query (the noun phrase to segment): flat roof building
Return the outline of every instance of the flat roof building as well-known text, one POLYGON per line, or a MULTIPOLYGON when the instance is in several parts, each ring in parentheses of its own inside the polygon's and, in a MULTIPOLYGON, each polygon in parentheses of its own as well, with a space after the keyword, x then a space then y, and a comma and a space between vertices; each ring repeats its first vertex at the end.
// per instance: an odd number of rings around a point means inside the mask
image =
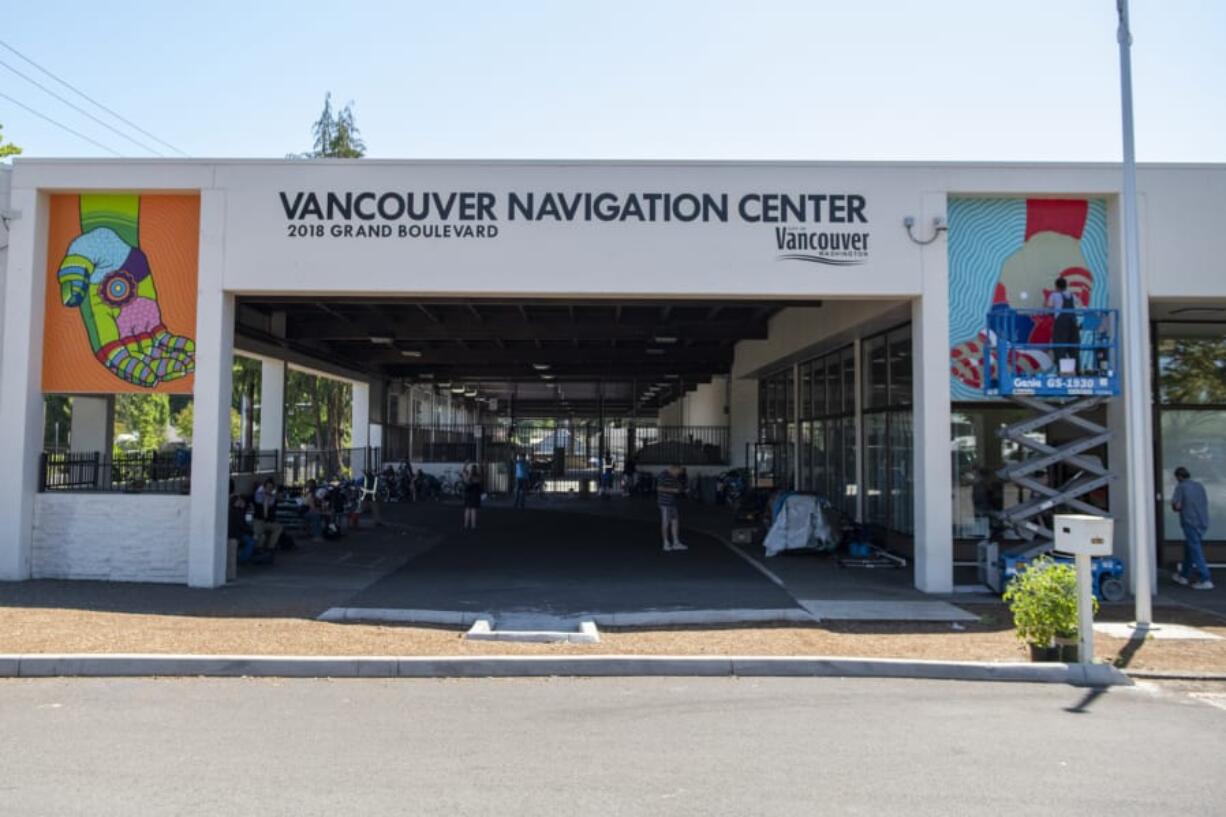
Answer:
MULTIPOLYGON (((1019 446, 995 432, 1025 417, 1025 408, 984 393, 1000 375, 983 351, 998 341, 989 312, 1048 308, 1065 291, 1086 319, 1121 307, 1120 167, 1114 164, 488 161, 18 160, 0 171, 0 426, 8 430, 11 482, 0 496, 0 580, 46 577, 163 581, 215 588, 226 581, 227 481, 237 472, 231 428, 232 364, 236 352, 262 365, 260 437, 237 447, 287 453, 283 412, 286 366, 352 382, 352 450, 413 451, 415 428, 564 418, 595 424, 604 447, 614 428, 644 428, 640 439, 674 443, 699 474, 745 465, 772 484, 820 494, 913 559, 915 586, 939 594, 972 579, 977 542, 994 533, 991 512, 1021 497, 996 497, 981 484, 1016 460, 1019 446), (156 493, 112 474, 102 491, 97 470, 77 484, 49 479, 44 395, 73 395, 70 451, 111 457, 113 394, 165 393, 193 399, 189 478, 178 492, 156 493)), ((1120 398, 1104 399, 1086 414, 1111 431, 1109 442, 1084 451, 1115 474, 1080 499, 1116 517, 1116 554, 1128 564, 1139 546, 1169 564, 1181 535, 1163 504, 1176 466, 1185 465, 1206 485, 1211 506, 1226 508, 1226 228, 1226 165, 1142 165, 1138 174, 1147 337, 1115 337, 1145 347, 1151 369, 1133 373, 1112 364, 1123 389, 1141 389, 1154 407, 1152 424, 1129 429, 1120 398), (1156 505, 1139 514, 1125 503, 1131 481, 1143 480, 1156 505), (1141 445, 1152 464, 1141 473, 1127 473, 1126 446, 1141 445)), ((1087 339, 1066 370, 1039 315, 1028 345, 1006 364, 1029 376, 1084 376, 1098 364, 1087 339)), ((1210 560, 1226 555, 1226 510, 1209 525, 1210 560)), ((1070 432, 1065 422, 1033 433, 1042 445, 1061 447, 1070 432)), ((1048 470, 1043 480, 1077 479, 1048 470)))

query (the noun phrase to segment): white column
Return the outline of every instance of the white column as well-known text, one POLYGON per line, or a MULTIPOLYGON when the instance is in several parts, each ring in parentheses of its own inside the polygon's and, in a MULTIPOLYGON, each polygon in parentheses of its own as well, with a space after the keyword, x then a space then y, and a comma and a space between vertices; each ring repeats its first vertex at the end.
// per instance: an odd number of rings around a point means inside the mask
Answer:
MULTIPOLYGON (((951 501, 952 479, 950 448, 951 433, 948 270, 946 241, 940 239, 922 250, 924 290, 922 298, 912 301, 914 408, 914 458, 915 584, 918 589, 932 593, 947 593, 953 590, 953 546, 951 501)), ((925 195, 921 223, 931 223, 932 216, 945 214, 944 194, 925 195)))
POLYGON ((191 530, 188 552, 188 585, 195 587, 216 587, 224 584, 226 572, 226 538, 229 465, 233 346, 235 318, 235 298, 223 291, 223 226, 225 206, 223 193, 202 190, 196 338, 197 357, 195 370, 191 506, 191 530))
POLYGON ((260 422, 259 424, 257 448, 261 450, 280 450, 284 448, 284 428, 286 369, 284 361, 261 358, 261 369, 260 422))
POLYGON ((11 208, 21 215, 10 223, 8 266, 5 281, 3 335, 0 350, 4 380, 0 393, 0 428, 6 429, 5 458, 8 463, 9 482, 0 494, 0 580, 23 580, 30 577, 34 499, 38 488, 39 458, 42 448, 42 413, 41 373, 47 240, 48 201, 35 190, 18 188, 12 191, 11 208))
POLYGON ((354 381, 352 387, 351 422, 352 426, 351 439, 351 446, 355 451, 352 466, 355 478, 359 476, 366 466, 364 449, 370 445, 370 388, 368 383, 354 381), (356 449, 363 449, 360 453, 356 449))
POLYGON ((69 439, 69 450, 73 452, 86 453, 100 452, 104 457, 109 455, 112 447, 114 414, 114 396, 74 396, 71 401, 71 429, 69 439))

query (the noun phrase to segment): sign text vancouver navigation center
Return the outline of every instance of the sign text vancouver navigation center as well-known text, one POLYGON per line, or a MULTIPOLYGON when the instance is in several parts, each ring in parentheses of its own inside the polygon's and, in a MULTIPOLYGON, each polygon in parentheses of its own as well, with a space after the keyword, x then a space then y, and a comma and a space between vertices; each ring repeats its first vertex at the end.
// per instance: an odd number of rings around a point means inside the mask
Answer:
POLYGON ((734 196, 727 193, 653 192, 509 192, 503 195, 487 191, 418 192, 324 191, 278 192, 289 238, 493 239, 507 223, 737 223, 771 225, 771 241, 779 260, 795 260, 839 266, 862 264, 868 258, 869 236, 866 216, 866 196, 853 193, 747 193, 734 196))

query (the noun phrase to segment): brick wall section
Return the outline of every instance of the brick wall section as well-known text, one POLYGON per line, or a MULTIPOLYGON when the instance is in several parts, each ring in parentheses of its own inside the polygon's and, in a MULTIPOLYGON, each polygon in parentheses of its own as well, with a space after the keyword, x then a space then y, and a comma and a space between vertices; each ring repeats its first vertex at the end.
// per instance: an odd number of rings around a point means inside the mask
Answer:
POLYGON ((33 578, 41 578, 187 583, 190 497, 183 496, 65 493, 39 493, 35 501, 32 560, 33 578))

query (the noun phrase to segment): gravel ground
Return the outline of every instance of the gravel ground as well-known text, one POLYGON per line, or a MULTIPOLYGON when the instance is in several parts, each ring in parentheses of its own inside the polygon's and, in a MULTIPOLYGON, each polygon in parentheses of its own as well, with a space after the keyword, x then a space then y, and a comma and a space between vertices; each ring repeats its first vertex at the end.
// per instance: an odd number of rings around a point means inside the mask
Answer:
MULTIPOLYGON (((982 621, 967 625, 921 622, 830 622, 806 625, 604 631, 597 645, 561 645, 466 641, 457 629, 321 622, 303 618, 187 616, 84 611, 54 608, 0 607, 0 653, 184 653, 213 654, 352 655, 603 654, 665 654, 814 655, 996 661, 1026 661, 1027 653, 1010 628, 1006 612, 1001 606, 968 606, 982 621)), ((1226 641, 1146 641, 1132 648, 1125 640, 1096 637, 1098 657, 1124 663, 1128 668, 1169 671, 1226 672, 1226 641)), ((1170 608, 1159 610, 1158 620, 1196 625, 1226 638, 1226 621, 1192 611, 1170 608)))

